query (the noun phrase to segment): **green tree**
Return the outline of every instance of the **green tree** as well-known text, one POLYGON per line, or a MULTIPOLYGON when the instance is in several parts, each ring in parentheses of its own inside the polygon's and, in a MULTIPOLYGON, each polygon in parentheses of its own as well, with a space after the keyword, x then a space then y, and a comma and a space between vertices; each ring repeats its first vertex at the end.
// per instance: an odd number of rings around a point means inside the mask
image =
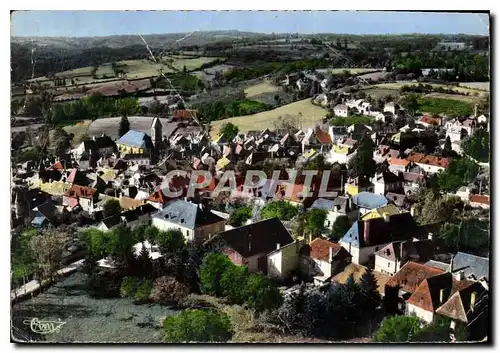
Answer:
POLYGON ((313 238, 320 236, 324 229, 324 224, 326 220, 327 214, 326 210, 318 209, 311 209, 306 213, 305 218, 305 233, 312 235, 313 238))
POLYGON ((247 297, 245 303, 251 308, 259 312, 275 309, 281 305, 283 301, 282 295, 279 289, 271 284, 270 280, 266 277, 257 273, 253 273, 248 277, 245 289, 245 293, 247 297))
POLYGON ((228 266, 227 270, 223 273, 221 277, 220 284, 222 288, 222 292, 223 296, 227 297, 232 303, 238 304, 242 304, 247 298, 247 294, 245 289, 247 285, 248 275, 248 268, 245 266, 231 265, 233 266, 228 266))
POLYGON ((348 165, 351 170, 356 177, 373 177, 376 171, 376 163, 373 159, 373 141, 365 136, 360 142, 357 151, 356 155, 349 161, 348 165))
POLYGON ((121 137, 127 133, 130 129, 130 124, 127 117, 123 115, 120 121, 118 135, 119 133, 119 137, 121 137))
POLYGON ((375 333, 373 337, 374 342, 381 343, 399 343, 412 342, 418 335, 421 331, 422 323, 420 319, 415 316, 395 316, 384 319, 379 328, 375 333))
POLYGON ((401 99, 400 104, 410 115, 414 115, 418 110, 420 106, 419 102, 418 101, 418 96, 414 94, 410 94, 401 99))
POLYGON ((39 233, 31 238, 31 249, 34 255, 42 275, 52 281, 56 272, 60 269, 63 256, 64 249, 69 239, 69 237, 67 233, 58 229, 52 228, 48 228, 39 233))
POLYGON ((121 214, 121 209, 122 211, 119 200, 114 199, 108 199, 103 206, 103 213, 104 217, 116 216, 121 214))
POLYGON ((381 302, 381 298, 380 294, 377 289, 378 285, 377 281, 371 269, 368 267, 361 277, 359 283, 364 304, 362 307, 368 312, 372 312, 379 306, 381 302))
POLYGON ((220 133, 224 135, 224 139, 227 141, 232 141, 237 135, 239 131, 239 128, 235 125, 231 123, 224 123, 221 128, 220 131, 220 133))
POLYGON ((162 231, 158 232, 156 236, 156 243, 158 244, 160 252, 164 254, 175 252, 183 249, 185 245, 185 239, 183 233, 178 229, 170 229, 172 230, 162 231))
POLYGON ((224 273, 233 265, 229 258, 225 254, 219 253, 211 253, 205 257, 201 266, 200 271, 201 291, 206 294, 221 296, 223 295, 223 288, 221 284, 221 280, 224 273))
POLYGON ((479 168, 478 164, 471 159, 466 157, 461 157, 463 158, 454 159, 450 162, 448 166, 444 171, 440 171, 437 176, 438 186, 443 190, 448 191, 452 191, 457 189, 463 185, 467 185, 471 182, 475 180, 479 172, 479 168))
POLYGON ((227 314, 221 312, 210 310, 197 310, 189 309, 184 311, 180 314, 175 316, 170 316, 165 319, 163 323, 163 337, 166 342, 172 343, 195 342, 203 343, 208 342, 212 343, 219 342, 226 342, 232 338, 233 332, 231 322, 227 314))
POLYGON ((108 246, 108 252, 112 257, 117 262, 126 266, 129 264, 133 256, 133 247, 138 241, 133 233, 129 227, 124 224, 121 224, 112 229, 110 238, 108 246))
POLYGON ((331 234, 330 236, 333 241, 337 241, 341 239, 351 227, 351 223, 348 217, 344 215, 341 215, 336 218, 334 223, 333 224, 331 234))
POLYGON ((443 150, 443 154, 446 156, 450 156, 453 155, 452 144, 451 145, 451 140, 449 136, 447 136, 446 139, 443 150))
POLYGON ((252 208, 247 206, 245 207, 239 207, 235 209, 232 213, 230 217, 229 224, 234 227, 239 227, 245 224, 247 220, 249 220, 252 216, 252 208))
POLYGON ((276 201, 272 201, 266 204, 262 209, 260 214, 263 219, 275 218, 276 217, 283 221, 288 221, 297 215, 298 211, 297 207, 283 200, 278 200, 276 201))

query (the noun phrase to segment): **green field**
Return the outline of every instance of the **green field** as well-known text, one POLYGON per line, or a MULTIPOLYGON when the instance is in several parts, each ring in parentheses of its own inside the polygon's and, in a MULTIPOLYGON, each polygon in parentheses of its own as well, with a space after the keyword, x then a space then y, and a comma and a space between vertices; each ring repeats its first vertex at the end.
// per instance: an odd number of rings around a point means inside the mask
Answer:
POLYGON ((418 98, 419 107, 419 111, 423 113, 436 114, 442 114, 450 116, 467 116, 473 114, 473 104, 461 101, 446 99, 423 97, 418 98))

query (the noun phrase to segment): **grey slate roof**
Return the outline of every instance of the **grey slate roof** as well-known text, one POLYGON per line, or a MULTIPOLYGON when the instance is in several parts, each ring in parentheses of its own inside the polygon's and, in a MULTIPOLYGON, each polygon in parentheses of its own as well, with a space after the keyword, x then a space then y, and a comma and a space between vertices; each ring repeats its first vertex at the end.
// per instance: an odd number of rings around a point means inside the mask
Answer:
POLYGON ((450 266, 451 265, 443 262, 433 260, 429 260, 423 265, 427 266, 443 270, 444 271, 448 271, 450 266))
POLYGON ((463 270, 466 278, 473 275, 478 279, 482 277, 489 279, 489 259, 465 253, 458 252, 452 260, 452 272, 455 272, 463 270))
POLYGON ((127 133, 117 140, 118 145, 119 144, 123 144, 129 146, 143 148, 150 148, 152 147, 152 143, 150 138, 146 133, 134 130, 129 130, 127 133))
POLYGON ((166 207, 153 216, 168 222, 173 223, 186 228, 193 229, 205 225, 216 223, 224 220, 224 219, 207 210, 203 210, 196 204, 181 200, 177 200, 166 207))
POLYGON ((359 193, 353 197, 353 203, 357 205, 358 207, 363 208, 372 209, 380 207, 387 205, 387 200, 384 196, 368 192, 361 192, 359 193))

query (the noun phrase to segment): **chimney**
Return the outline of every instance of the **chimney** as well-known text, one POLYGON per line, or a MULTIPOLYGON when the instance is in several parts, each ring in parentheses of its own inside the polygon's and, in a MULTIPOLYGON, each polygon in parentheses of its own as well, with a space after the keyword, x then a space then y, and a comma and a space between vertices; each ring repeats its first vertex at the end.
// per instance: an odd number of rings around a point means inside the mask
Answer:
POLYGON ((364 239, 365 245, 369 245, 370 243, 370 222, 369 220, 365 220, 364 223, 364 239))
POLYGON ((279 250, 280 248, 280 243, 277 243, 276 250, 279 250))
POLYGON ((444 300, 444 289, 440 289, 440 304, 443 304, 444 300))
POLYGON ((427 238, 432 241, 433 239, 433 234, 434 233, 430 232, 429 231, 428 236, 427 238))
POLYGON ((464 280, 465 278, 465 272, 462 270, 458 271, 455 275, 455 279, 458 281, 464 280))
POLYGON ((333 257, 333 248, 331 247, 329 247, 329 263, 332 263, 333 257))
POLYGON ((474 307, 476 302, 476 292, 472 292, 471 294, 470 305, 470 311, 472 312, 474 311, 474 307))
POLYGON ((386 213, 383 215, 384 221, 388 223, 390 220, 390 215, 386 213))
POLYGON ((92 138, 94 142, 96 139, 95 135, 94 134, 92 138))

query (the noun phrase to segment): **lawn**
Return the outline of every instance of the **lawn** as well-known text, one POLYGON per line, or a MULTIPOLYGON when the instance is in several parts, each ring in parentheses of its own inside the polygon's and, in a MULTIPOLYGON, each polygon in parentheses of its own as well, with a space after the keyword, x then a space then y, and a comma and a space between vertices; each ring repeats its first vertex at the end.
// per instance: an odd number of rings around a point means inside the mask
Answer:
POLYGON ((247 98, 249 98, 265 93, 273 93, 279 91, 278 87, 268 82, 262 82, 257 84, 247 87, 244 92, 245 92, 247 98))
POLYGON ((423 97, 434 98, 445 99, 449 100, 453 100, 470 103, 476 103, 481 100, 480 99, 479 97, 475 96, 470 96, 453 94, 441 93, 434 92, 427 94, 423 97))
POLYGON ((400 94, 399 90, 395 89, 383 88, 371 86, 367 86, 367 87, 362 89, 362 91, 371 96, 372 98, 377 99, 385 96, 390 95, 396 98, 400 96, 400 94))
POLYGON ((464 83, 459 83, 459 86, 463 87, 467 87, 467 88, 480 90, 487 91, 489 92, 490 88, 490 82, 466 82, 464 83))
POLYGON ((182 71, 184 67, 185 66, 186 66, 186 70, 189 71, 195 70, 201 67, 202 65, 211 63, 222 58, 212 57, 200 57, 196 58, 189 58, 175 59, 173 63, 172 64, 177 70, 182 71))
POLYGON ((225 123, 230 122, 238 126, 240 131, 261 130, 268 128, 273 130, 275 127, 275 123, 281 119, 288 118, 297 119, 300 125, 299 127, 310 127, 321 121, 328 112, 324 109, 312 104, 310 99, 305 99, 271 110, 251 115, 230 118, 212 122, 211 125, 211 135, 215 137, 218 133, 221 126, 225 123))

